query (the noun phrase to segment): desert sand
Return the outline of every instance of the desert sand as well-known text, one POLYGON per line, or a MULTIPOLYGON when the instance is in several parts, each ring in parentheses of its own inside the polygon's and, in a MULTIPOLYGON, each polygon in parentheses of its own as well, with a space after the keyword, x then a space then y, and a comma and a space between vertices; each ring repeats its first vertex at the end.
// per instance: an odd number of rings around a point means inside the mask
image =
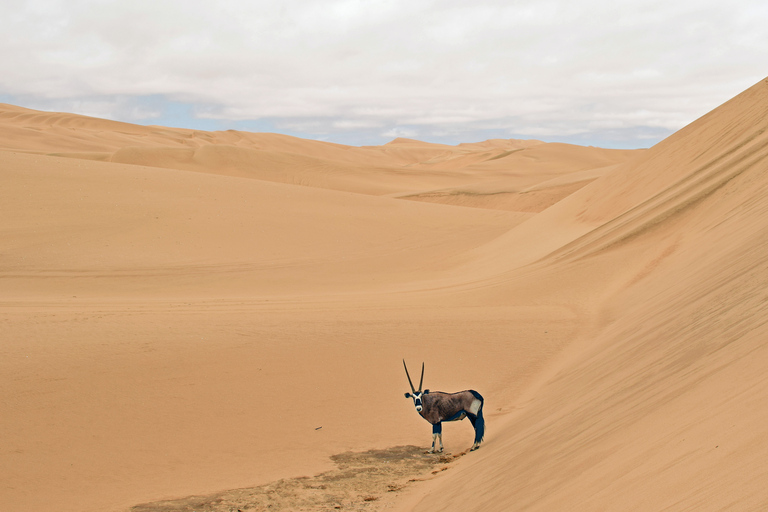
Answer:
POLYGON ((768 81, 759 83, 648 150, 624 151, 522 140, 497 140, 451 146, 401 139, 377 147, 352 147, 273 134, 199 131, 142 126, 0 104, 0 511, 252 510, 294 509, 431 511, 440 510, 759 510, 768 508, 768 343, 768 81), (425 361, 425 388, 447 391, 475 388, 485 396, 486 438, 480 450, 466 454, 474 435, 468 421, 444 424, 445 455, 426 455, 432 430, 402 395, 410 389, 401 366, 404 357, 415 372, 425 361))

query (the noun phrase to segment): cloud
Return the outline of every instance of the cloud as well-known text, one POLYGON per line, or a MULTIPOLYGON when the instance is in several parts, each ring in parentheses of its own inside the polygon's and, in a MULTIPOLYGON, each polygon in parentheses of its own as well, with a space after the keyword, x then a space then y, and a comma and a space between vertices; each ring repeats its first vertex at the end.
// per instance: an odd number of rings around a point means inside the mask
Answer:
POLYGON ((0 6, 0 94, 32 107, 74 111, 131 121, 167 120, 175 112, 177 125, 193 121, 231 125, 266 124, 299 134, 347 142, 365 135, 365 143, 379 143, 392 132, 456 142, 484 136, 529 136, 619 144, 646 144, 651 133, 660 138, 683 126, 762 78, 768 55, 768 8, 759 0, 744 0, 735 7, 712 1, 618 1, 609 5, 595 0, 480 1, 476 2, 413 0, 301 0, 278 2, 232 0, 215 4, 200 1, 24 0, 0 6))

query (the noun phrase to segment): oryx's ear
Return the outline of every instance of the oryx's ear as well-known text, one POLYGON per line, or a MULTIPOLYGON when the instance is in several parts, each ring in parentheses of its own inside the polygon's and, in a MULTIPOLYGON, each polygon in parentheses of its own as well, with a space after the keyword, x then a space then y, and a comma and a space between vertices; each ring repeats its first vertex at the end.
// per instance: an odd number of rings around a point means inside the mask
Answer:
POLYGON ((411 398, 411 394, 406 392, 405 395, 406 398, 411 398))
POLYGON ((425 389, 427 390, 424 390, 422 394, 426 395, 427 394, 430 392, 429 389, 425 389))

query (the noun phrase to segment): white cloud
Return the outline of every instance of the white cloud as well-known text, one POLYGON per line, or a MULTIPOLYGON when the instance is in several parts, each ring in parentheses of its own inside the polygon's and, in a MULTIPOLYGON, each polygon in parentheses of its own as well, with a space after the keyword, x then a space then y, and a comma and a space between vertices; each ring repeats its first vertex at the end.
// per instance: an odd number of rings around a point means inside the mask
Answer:
POLYGON ((621 131, 622 142, 634 128, 644 143, 649 129, 676 130, 763 77, 768 56, 768 10, 762 0, 744 0, 730 3, 684 0, 673 2, 650 0, 606 2, 594 0, 457 1, 397 0, 299 0, 283 2, 232 0, 214 4, 200 1, 22 0, 0 6, 0 94, 36 105, 101 105, 94 110, 127 119, 160 117, 158 99, 187 104, 201 117, 234 122, 270 118, 275 125, 299 127, 308 134, 345 137, 344 133, 368 129, 383 134, 404 130, 416 138, 435 133, 453 133, 468 140, 492 130, 510 136, 583 136, 621 131))

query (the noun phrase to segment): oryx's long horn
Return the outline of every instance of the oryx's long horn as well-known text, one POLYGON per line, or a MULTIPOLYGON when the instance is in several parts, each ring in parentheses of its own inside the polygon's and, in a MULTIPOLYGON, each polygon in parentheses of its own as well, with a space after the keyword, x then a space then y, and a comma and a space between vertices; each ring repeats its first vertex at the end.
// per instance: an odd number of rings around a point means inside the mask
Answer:
POLYGON ((422 388, 424 373, 424 361, 422 364, 422 369, 420 382, 419 387, 419 394, 422 390, 422 388))
POLYGON ((406 374, 411 388, 413 393, 415 394, 416 392, 408 372, 406 363, 405 362, 403 358, 403 362, 406 374))

